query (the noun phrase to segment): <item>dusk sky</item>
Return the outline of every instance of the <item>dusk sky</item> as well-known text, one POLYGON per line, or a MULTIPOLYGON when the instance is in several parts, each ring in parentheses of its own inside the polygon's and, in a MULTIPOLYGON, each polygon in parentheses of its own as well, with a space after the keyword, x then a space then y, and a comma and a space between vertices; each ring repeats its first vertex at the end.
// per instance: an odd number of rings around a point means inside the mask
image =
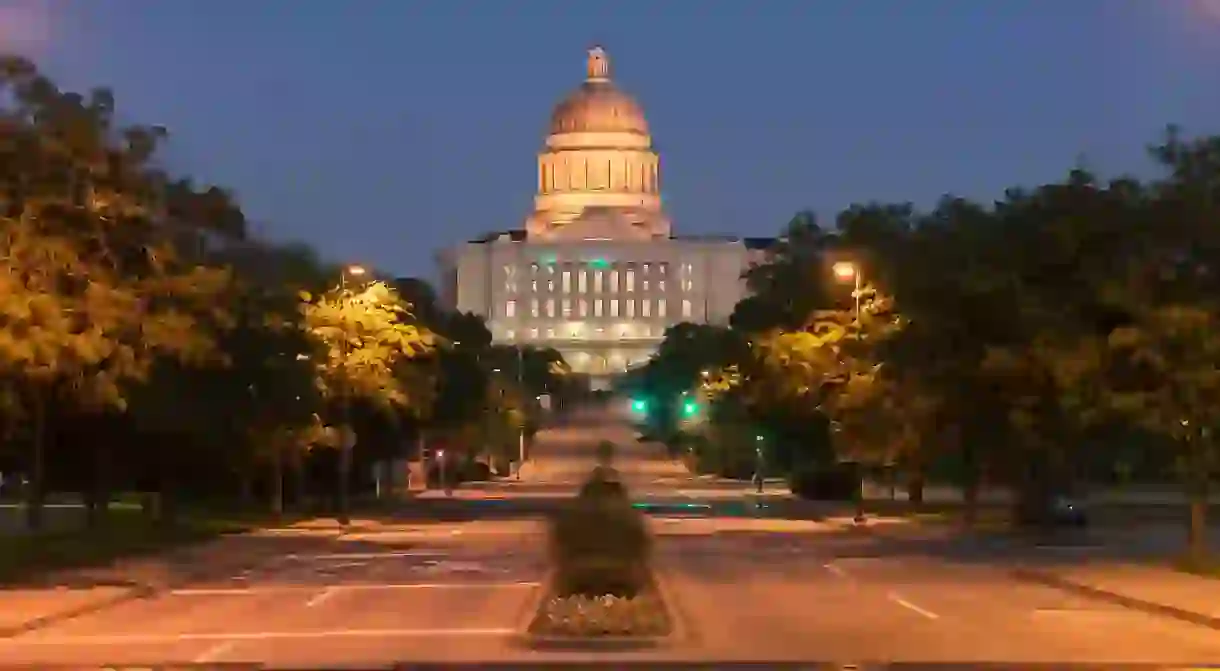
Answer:
POLYGON ((662 155, 662 194, 679 233, 775 234, 798 209, 814 208, 825 221, 854 200, 912 201, 926 207, 946 191, 990 200, 1008 186, 1058 178, 1079 159, 1102 174, 1149 171, 1143 148, 1171 121, 1196 134, 1220 133, 1220 2, 1209 0, 783 0, 672 2, 626 0, 611 2, 404 0, 0 0, 0 50, 16 50, 34 58, 65 87, 111 86, 126 120, 164 124, 173 133, 168 159, 173 168, 233 189, 266 236, 312 242, 327 258, 373 265, 393 273, 434 276, 433 250, 488 231, 522 226, 536 185, 535 154, 541 146, 551 107, 583 80, 586 47, 600 42, 611 55, 616 81, 641 102, 662 155))

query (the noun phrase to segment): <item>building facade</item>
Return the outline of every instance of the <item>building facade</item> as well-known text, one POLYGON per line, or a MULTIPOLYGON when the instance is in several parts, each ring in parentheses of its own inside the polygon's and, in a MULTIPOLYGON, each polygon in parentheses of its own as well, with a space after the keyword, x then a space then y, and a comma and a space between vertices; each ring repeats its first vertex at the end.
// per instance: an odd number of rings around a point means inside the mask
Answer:
POLYGON ((680 322, 725 323, 746 290, 740 274, 764 254, 768 241, 714 236, 683 237, 674 235, 662 205, 660 160, 640 105, 613 84, 607 53, 596 46, 588 52, 586 81, 555 107, 544 147, 537 157, 537 189, 533 209, 521 228, 487 235, 441 252, 441 299, 454 309, 484 315, 497 343, 555 347, 575 371, 606 378, 646 361, 660 343, 667 327, 680 322))

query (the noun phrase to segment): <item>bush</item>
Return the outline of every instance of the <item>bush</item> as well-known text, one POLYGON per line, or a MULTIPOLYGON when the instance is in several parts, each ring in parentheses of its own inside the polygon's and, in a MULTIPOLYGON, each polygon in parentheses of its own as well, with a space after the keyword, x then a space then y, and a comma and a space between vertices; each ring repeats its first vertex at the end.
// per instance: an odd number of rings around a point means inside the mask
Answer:
POLYGON ((608 466, 614 460, 616 446, 613 442, 603 440, 598 443, 596 450, 596 456, 597 460, 600 465, 608 466))
POLYGON ((475 460, 470 460, 463 465, 460 474, 462 482, 477 482, 490 480, 492 476, 492 469, 487 463, 475 460))
POLYGON ((552 521, 550 532, 550 546, 555 574, 555 589, 559 598, 577 595, 589 597, 613 596, 631 598, 647 588, 649 581, 649 561, 651 550, 651 540, 644 515, 632 506, 621 483, 596 472, 582 488, 581 495, 573 499, 552 521))
POLYGON ((861 484, 857 470, 852 466, 837 465, 822 467, 807 467, 796 470, 789 476, 789 489, 795 495, 804 499, 826 501, 855 501, 861 493, 861 484))
POLYGON ((591 498, 595 499, 606 498, 627 500, 627 491, 614 469, 603 466, 598 466, 582 486, 578 495, 579 498, 591 498))

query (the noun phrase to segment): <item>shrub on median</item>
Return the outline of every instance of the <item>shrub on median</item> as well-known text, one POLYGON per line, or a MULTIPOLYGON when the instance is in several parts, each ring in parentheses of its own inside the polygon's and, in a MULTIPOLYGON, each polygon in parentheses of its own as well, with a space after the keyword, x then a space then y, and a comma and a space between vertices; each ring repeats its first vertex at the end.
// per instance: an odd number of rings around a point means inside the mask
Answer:
POLYGON ((631 598, 647 587, 650 579, 649 566, 651 540, 644 515, 633 507, 621 482, 611 476, 608 470, 600 468, 594 472, 576 497, 553 519, 550 531, 550 546, 555 574, 555 588, 560 597, 579 595, 590 597, 609 595, 631 598))

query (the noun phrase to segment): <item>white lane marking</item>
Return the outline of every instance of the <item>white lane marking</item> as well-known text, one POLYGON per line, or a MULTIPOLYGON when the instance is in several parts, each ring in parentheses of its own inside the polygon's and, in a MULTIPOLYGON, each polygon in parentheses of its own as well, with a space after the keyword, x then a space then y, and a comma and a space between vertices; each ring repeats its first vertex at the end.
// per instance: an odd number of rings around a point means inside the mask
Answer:
POLYGON ((328 587, 311 598, 305 603, 305 607, 314 607, 323 603, 338 593, 334 587, 328 587))
MULTIPOLYGON (((338 591, 365 591, 427 589, 479 589, 532 588, 542 586, 540 581, 517 581, 513 582, 426 583, 367 584, 331 585, 327 589, 338 591)), ((172 596, 232 596, 285 593, 298 593, 304 591, 315 591, 318 586, 268 586, 270 587, 200 588, 188 588, 172 590, 167 593, 172 596)))
POLYGON ((286 559, 301 561, 332 561, 355 560, 386 559, 412 557, 429 557, 446 556, 452 553, 439 550, 413 550, 411 551, 356 553, 343 553, 312 555, 286 555, 286 559))
POLYGON ((289 632, 236 632, 157 634, 143 635, 139 634, 43 636, 28 634, 23 637, 0 641, 0 647, 24 645, 35 646, 68 645, 121 645, 186 641, 231 641, 235 644, 242 641, 289 640, 328 638, 428 637, 501 636, 517 633, 514 628, 453 628, 425 629, 385 629, 329 630, 289 632))
POLYGON ((831 563, 827 563, 823 565, 826 569, 837 577, 842 578, 849 578, 848 574, 840 567, 831 563))
POLYGON ((935 620, 939 619, 939 615, 921 607, 905 599, 896 593, 892 592, 886 595, 891 601, 928 619, 935 620))
POLYGON ((231 640, 226 640, 210 647, 194 659, 192 663, 198 664, 215 662, 232 650, 237 645, 237 641, 231 640))

